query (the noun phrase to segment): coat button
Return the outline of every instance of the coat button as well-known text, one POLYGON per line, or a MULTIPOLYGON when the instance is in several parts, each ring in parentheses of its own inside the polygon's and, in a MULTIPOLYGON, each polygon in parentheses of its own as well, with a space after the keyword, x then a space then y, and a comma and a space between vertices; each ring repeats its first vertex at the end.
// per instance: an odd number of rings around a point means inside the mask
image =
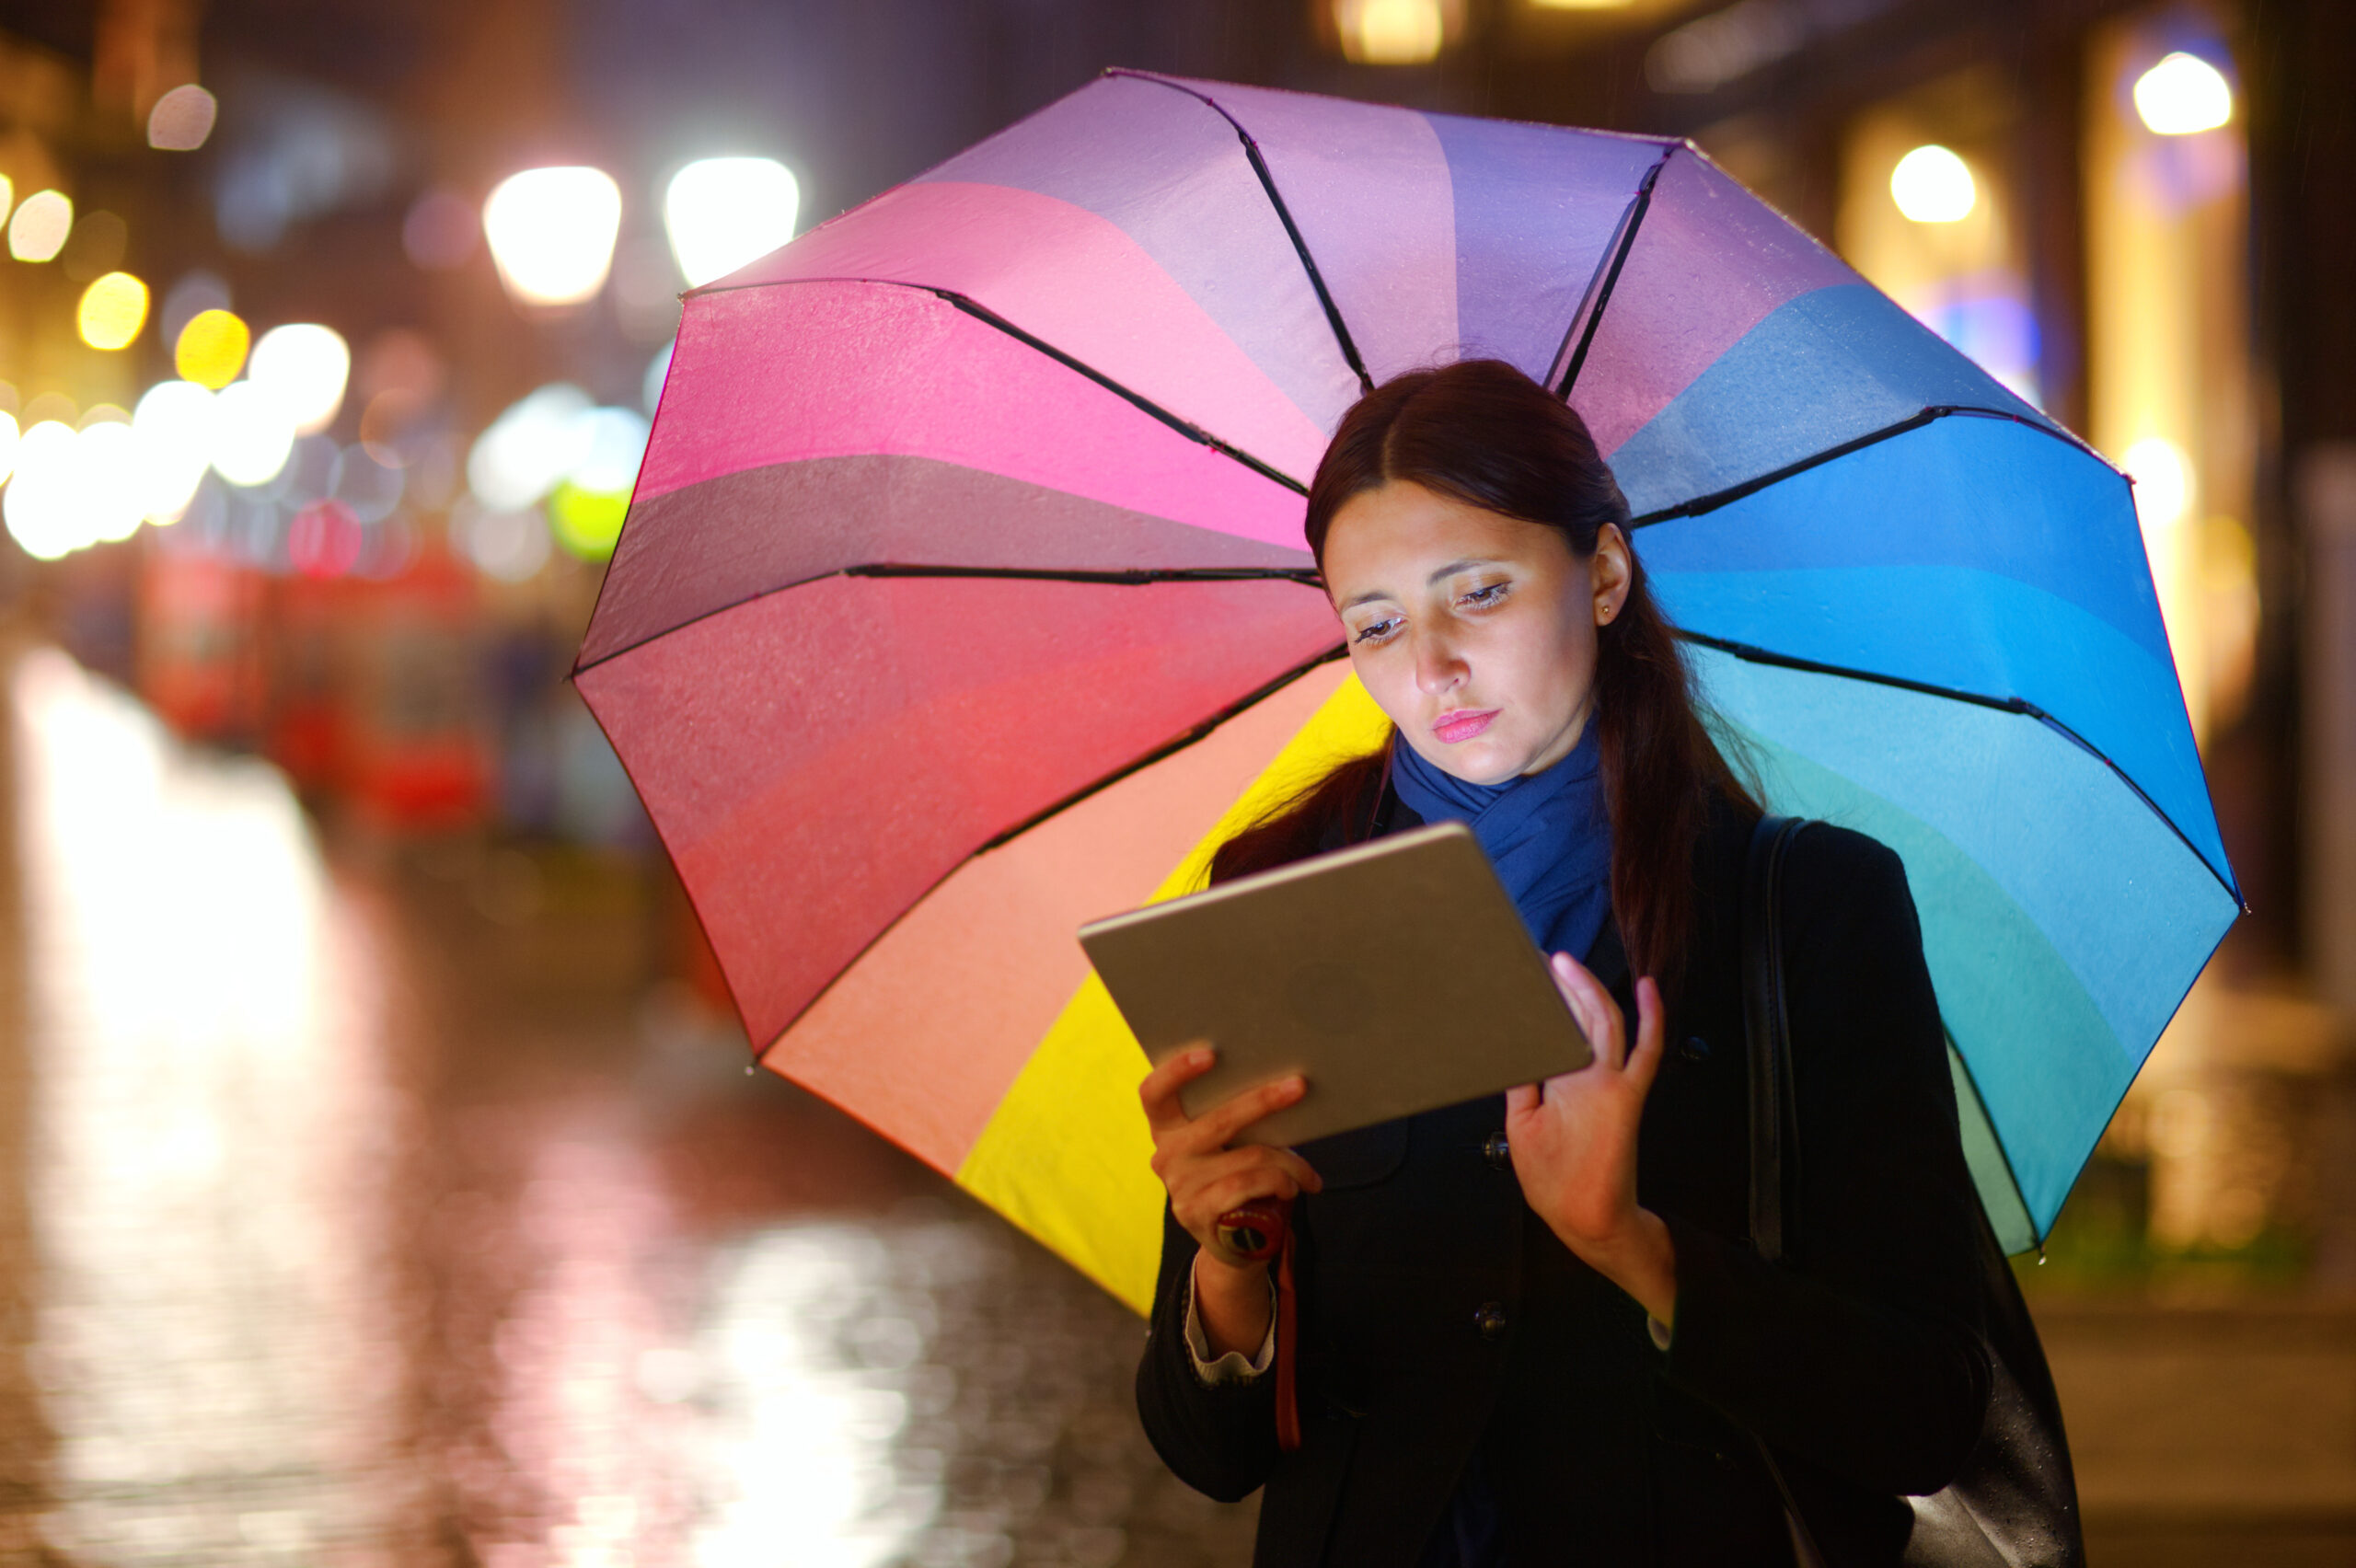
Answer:
POLYGON ((1502 1304, 1495 1301, 1482 1303, 1473 1315, 1473 1324, 1479 1333, 1486 1340, 1496 1341, 1503 1337, 1507 1328, 1507 1315, 1502 1304))
POLYGON ((1484 1140, 1481 1151, 1484 1158, 1492 1167, 1501 1170, 1508 1169, 1511 1163, 1508 1141, 1506 1133, 1501 1130, 1493 1133, 1484 1140))
POLYGON ((1688 1036, 1680 1044, 1680 1055, 1688 1061, 1697 1063, 1706 1061, 1711 1052, 1710 1043, 1700 1035, 1688 1036))

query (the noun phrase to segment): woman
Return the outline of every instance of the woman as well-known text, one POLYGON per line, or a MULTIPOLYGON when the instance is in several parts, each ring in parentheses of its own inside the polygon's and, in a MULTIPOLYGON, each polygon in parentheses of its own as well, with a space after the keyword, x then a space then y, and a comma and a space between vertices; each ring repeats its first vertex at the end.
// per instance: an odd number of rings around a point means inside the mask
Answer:
POLYGON ((1311 487, 1306 526, 1361 682, 1395 726, 1388 752, 1348 763, 1218 853, 1216 881, 1443 817, 1469 821, 1513 894, 1598 1058, 1576 1074, 1288 1150, 1230 1144, 1237 1131, 1306 1092, 1299 1078, 1243 1092, 1190 1121, 1177 1091, 1211 1064, 1207 1047, 1169 1060, 1141 1088, 1170 1203, 1159 1289, 1138 1390, 1145 1426, 1170 1468, 1201 1491, 1231 1500, 1264 1486, 1257 1563, 1408 1568, 1791 1562, 1785 1511, 1756 1441, 1770 1445, 1823 1554, 1836 1566, 1899 1562, 1911 1520, 1901 1494, 1937 1491, 1958 1470, 1980 1433, 1992 1378, 1975 1295, 1976 1198, 1963 1160, 1941 1026, 1901 863, 1877 842, 1819 824, 1795 841, 1784 875, 1784 949, 1802 1167, 1789 1209, 1797 1246, 1785 1265, 1762 1264, 1747 1245, 1747 1076, 1738 953, 1740 870, 1759 811, 1698 721, 1682 658, 1629 544, 1627 506, 1577 414, 1507 364, 1474 362, 1403 376, 1372 392, 1345 417, 1311 487), (1276 1445, 1267 1265, 1232 1263, 1208 1245, 1218 1214, 1265 1198, 1296 1199, 1299 1448, 1276 1445))

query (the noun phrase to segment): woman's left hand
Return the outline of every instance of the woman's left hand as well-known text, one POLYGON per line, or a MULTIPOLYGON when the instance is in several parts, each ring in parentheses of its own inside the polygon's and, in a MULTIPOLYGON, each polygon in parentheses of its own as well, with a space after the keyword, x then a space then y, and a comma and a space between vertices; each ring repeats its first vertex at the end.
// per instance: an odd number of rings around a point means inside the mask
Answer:
POLYGON ((1636 983, 1638 1022, 1634 1050, 1627 1048, 1623 1015, 1607 988, 1570 955, 1557 953, 1549 963, 1554 981, 1593 1049, 1593 1060, 1584 1068, 1507 1091, 1507 1130, 1512 1163, 1528 1203, 1576 1255, 1619 1286, 1664 1325, 1673 1322, 1676 1290, 1674 1249, 1665 1224, 1636 1203, 1636 1157, 1641 1112, 1662 1057, 1664 1023, 1657 988, 1649 977, 1636 983))

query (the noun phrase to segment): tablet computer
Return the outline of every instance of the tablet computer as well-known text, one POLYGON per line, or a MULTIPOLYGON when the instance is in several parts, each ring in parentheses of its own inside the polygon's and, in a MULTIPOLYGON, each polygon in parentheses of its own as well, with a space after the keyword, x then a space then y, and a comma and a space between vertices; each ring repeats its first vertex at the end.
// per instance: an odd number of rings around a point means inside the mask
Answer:
POLYGON ((1443 823, 1379 839, 1082 926, 1079 939, 1127 1023, 1154 1063, 1198 1042, 1217 1047, 1217 1066, 1186 1087, 1181 1101, 1192 1115, 1241 1090, 1298 1072, 1310 1086, 1302 1101, 1245 1129, 1238 1141, 1291 1145, 1484 1095, 1588 1065, 1591 1052, 1477 840, 1462 823, 1443 823))

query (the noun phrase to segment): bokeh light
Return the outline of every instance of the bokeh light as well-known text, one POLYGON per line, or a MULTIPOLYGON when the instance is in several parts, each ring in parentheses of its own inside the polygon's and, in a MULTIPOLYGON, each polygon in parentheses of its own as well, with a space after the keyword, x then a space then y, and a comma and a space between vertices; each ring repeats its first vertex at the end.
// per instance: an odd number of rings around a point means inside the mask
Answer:
POLYGON ((493 511, 468 497, 454 512, 451 522, 455 543, 480 571, 501 582, 521 582, 539 572, 550 556, 549 523, 536 507, 518 511, 493 511))
POLYGON ((1335 0, 1334 16, 1345 57, 1354 63, 1381 65, 1418 64, 1438 57, 1446 40, 1446 15, 1440 0, 1335 0))
POLYGON ((188 324, 199 314, 209 309, 229 310, 233 305, 232 294, 225 281, 209 271, 199 269, 182 274, 165 294, 156 314, 161 341, 176 345, 188 324))
POLYGON ((217 117, 217 101, 210 92, 196 84, 185 84, 161 95, 150 110, 147 124, 148 145, 162 150, 187 151, 201 147, 208 138, 217 117))
POLYGON ((45 421, 52 421, 73 426, 78 418, 77 406, 70 397, 54 390, 46 390, 31 398, 19 413, 20 424, 28 431, 33 424, 45 421))
POLYGON ((17 421, 13 413, 0 411, 0 480, 6 480, 14 470, 20 436, 17 421))
POLYGON ((126 538, 138 528, 144 515, 143 472, 135 432, 132 424, 112 419, 88 425, 76 435, 74 455, 75 502, 84 536, 76 543, 114 542, 126 538))
POLYGON ((564 477, 579 488, 593 494, 616 495, 627 502, 645 453, 649 432, 648 421, 635 410, 616 406, 594 409, 582 417, 581 455, 564 477))
POLYGON ((103 210, 78 213, 59 259, 62 268, 74 282, 87 285, 102 275, 119 269, 128 249, 130 229, 121 215, 103 210))
POLYGON ((556 383, 541 387, 504 410, 476 441, 466 462, 468 486, 478 499, 492 511, 517 511, 535 506, 587 455, 593 433, 583 419, 595 408, 587 394, 571 384, 556 383))
POLYGON ((175 366, 180 377, 215 390, 227 386, 243 368, 250 343, 250 331, 242 319, 225 308, 201 310, 181 330, 175 344, 175 366))
POLYGON ((287 542, 288 559, 297 572, 315 578, 332 578, 349 573, 359 561, 366 537, 361 523, 349 507, 330 498, 302 508, 290 523, 287 542))
POLYGON ((124 349, 136 340, 146 320, 150 293, 143 281, 129 273, 112 271, 96 279, 84 292, 77 309, 77 329, 84 341, 98 349, 110 351, 124 349))
POLYGON ((483 230, 504 285, 514 298, 528 305, 553 306, 577 304, 595 295, 606 282, 621 216, 621 192, 610 176, 592 167, 564 167, 528 170, 509 178, 493 190, 483 206, 483 230))
POLYGON ((2183 518, 2190 503, 2191 472, 2182 451, 2172 442, 2157 436, 2139 440, 2126 451, 2120 465, 2133 481, 2134 502, 2139 522, 2145 532, 2170 526, 2183 518))
POLYGON ((69 238, 73 224, 74 209, 70 199, 55 190, 44 190, 29 196, 17 209, 8 225, 9 252, 18 261, 45 262, 55 258, 69 238))
POLYGON ((784 245, 794 236, 799 200, 798 182, 790 168, 767 156, 707 158, 686 166, 669 182, 663 205, 665 229, 681 272, 689 286, 698 286, 723 276, 784 245))
POLYGON ((341 404, 351 368, 351 353, 344 339, 331 329, 319 324, 303 323, 280 326, 262 335, 253 347, 248 374, 250 380, 271 389, 302 434, 316 432, 331 423, 341 404))
POLYGON ((587 561, 602 561, 611 557, 629 509, 629 495, 592 491, 568 480, 559 484, 549 502, 549 513, 557 542, 570 554, 587 561))
POLYGON ((214 396, 207 388, 186 380, 168 380, 149 389, 133 411, 133 427, 138 440, 144 514, 153 522, 170 523, 185 513, 213 458, 214 396))
POLYGON ((1943 224, 1958 222, 1970 213, 1978 200, 1975 181, 1968 165, 1959 156, 1943 145, 1929 144, 1913 148, 1897 164, 1890 179, 1891 195, 1901 213, 1917 224, 1943 224))
POLYGON ((2230 121, 2233 109, 2233 90, 2223 75, 2212 63, 2186 52, 2172 52, 2138 77, 2131 93, 2139 115, 2149 131, 2161 135, 2185 135, 2219 128, 2230 121))
POLYGON ((212 467, 231 484, 248 487, 269 483, 284 468, 297 435, 292 416, 269 388, 250 381, 241 381, 224 388, 214 400, 212 467))
POLYGON ((13 477, 0 501, 0 517, 19 546, 37 559, 57 559, 77 547, 74 505, 75 432, 56 421, 40 421, 25 431, 17 449, 13 477))

